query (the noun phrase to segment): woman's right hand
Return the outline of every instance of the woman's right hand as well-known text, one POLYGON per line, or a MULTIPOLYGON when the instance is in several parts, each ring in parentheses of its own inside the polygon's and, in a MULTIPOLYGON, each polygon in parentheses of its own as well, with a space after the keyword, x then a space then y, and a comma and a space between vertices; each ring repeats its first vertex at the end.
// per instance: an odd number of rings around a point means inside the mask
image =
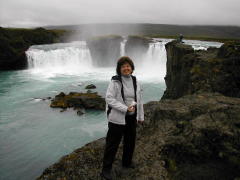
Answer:
POLYGON ((134 112, 135 111, 135 107, 133 106, 129 106, 128 109, 129 112, 134 112))

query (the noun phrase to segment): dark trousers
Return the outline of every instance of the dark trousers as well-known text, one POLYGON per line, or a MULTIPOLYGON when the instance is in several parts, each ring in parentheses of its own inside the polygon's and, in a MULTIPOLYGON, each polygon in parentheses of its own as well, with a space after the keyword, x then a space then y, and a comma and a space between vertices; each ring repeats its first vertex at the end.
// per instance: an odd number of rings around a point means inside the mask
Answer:
POLYGON ((120 143, 123 135, 123 147, 122 162, 122 166, 127 166, 131 164, 134 150, 135 146, 136 132, 136 126, 137 122, 136 118, 136 114, 132 115, 127 115, 125 116, 126 124, 124 125, 119 125, 114 123, 108 122, 108 130, 106 138, 106 142, 103 160, 103 170, 109 171, 112 169, 112 165, 114 160, 120 143))

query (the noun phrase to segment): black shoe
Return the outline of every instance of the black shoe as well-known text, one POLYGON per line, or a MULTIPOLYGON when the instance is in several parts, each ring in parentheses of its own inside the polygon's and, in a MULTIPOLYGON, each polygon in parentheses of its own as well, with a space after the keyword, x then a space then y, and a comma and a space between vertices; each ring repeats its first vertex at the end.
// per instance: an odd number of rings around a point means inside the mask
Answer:
POLYGON ((136 167, 135 163, 131 163, 130 165, 122 165, 123 168, 130 168, 134 169, 136 167))
POLYGON ((100 175, 107 180, 112 180, 111 172, 109 171, 105 171, 103 170, 100 175))

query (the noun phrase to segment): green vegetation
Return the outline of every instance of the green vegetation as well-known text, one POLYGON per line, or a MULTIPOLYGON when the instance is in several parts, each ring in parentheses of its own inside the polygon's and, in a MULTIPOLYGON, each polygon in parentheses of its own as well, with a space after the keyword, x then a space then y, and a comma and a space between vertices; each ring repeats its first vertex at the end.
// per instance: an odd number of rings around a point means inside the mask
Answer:
POLYGON ((196 74, 203 75, 203 71, 202 73, 200 65, 195 65, 195 67, 194 65, 190 71, 193 75, 194 72, 196 74))
POLYGON ((27 46, 34 44, 38 44, 51 43, 60 42, 60 37, 63 36, 66 31, 64 30, 47 30, 43 28, 30 29, 16 28, 0 28, 0 38, 2 38, 7 39, 12 46, 15 47, 15 41, 17 42, 21 41, 20 42, 27 46))
POLYGON ((231 56, 239 57, 240 55, 240 40, 238 41, 230 41, 225 43, 221 48, 221 50, 219 54, 218 55, 225 57, 233 57, 231 56))
POLYGON ((134 38, 146 40, 146 39, 150 40, 150 38, 146 36, 138 35, 130 35, 127 37, 132 38, 134 38))
POLYGON ((26 65, 25 51, 32 45, 45 44, 61 42, 63 41, 63 38, 66 32, 65 30, 47 30, 43 28, 30 29, 16 28, 0 28, 0 70, 20 69, 25 67, 26 65))
MULTIPOLYGON (((202 36, 184 36, 183 40, 184 39, 190 40, 194 40, 209 41, 220 42, 224 43, 228 41, 234 41, 239 40, 240 42, 240 38, 222 38, 202 36)), ((172 39, 176 39, 180 36, 172 35, 168 35, 152 34, 146 35, 148 34, 144 35, 141 36, 143 36, 153 38, 161 38, 172 39)))
POLYGON ((175 160, 173 159, 167 159, 166 163, 167 161, 168 170, 171 172, 169 173, 177 171, 177 164, 175 160))
POLYGON ((184 38, 187 39, 202 40, 226 42, 224 41, 231 40, 240 39, 240 26, 222 26, 200 25, 179 25, 157 24, 139 24, 137 23, 133 24, 115 23, 111 24, 110 22, 105 24, 84 24, 78 25, 62 26, 58 26, 46 27, 52 29, 59 29, 74 30, 78 32, 91 35, 91 32, 88 30, 93 28, 96 29, 100 32, 107 32, 111 31, 112 34, 123 34, 127 35, 132 34, 143 36, 151 37, 168 38, 172 38, 176 39, 179 35, 179 34, 183 34, 184 38))

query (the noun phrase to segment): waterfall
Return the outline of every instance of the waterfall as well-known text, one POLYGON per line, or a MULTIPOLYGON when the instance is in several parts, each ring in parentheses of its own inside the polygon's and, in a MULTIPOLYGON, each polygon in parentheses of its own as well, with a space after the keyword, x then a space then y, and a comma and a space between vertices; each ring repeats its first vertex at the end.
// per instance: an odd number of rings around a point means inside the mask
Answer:
MULTIPOLYGON (((26 53, 28 60, 29 70, 37 74, 41 74, 50 76, 63 75, 84 75, 88 74, 92 76, 93 75, 100 77, 110 76, 109 75, 115 73, 115 67, 93 67, 92 64, 93 61, 91 57, 90 51, 85 41, 77 41, 79 42, 65 43, 61 43, 46 45, 39 45, 31 46, 29 50, 26 53)), ((166 43, 160 42, 155 42, 150 44, 146 57, 143 62, 138 62, 133 59, 136 68, 134 72, 136 75, 142 79, 146 79, 159 80, 163 81, 165 76, 166 68, 166 53, 164 45, 166 43)), ((123 56, 125 55, 125 46, 127 39, 123 38, 125 39, 121 42, 120 51, 120 55, 123 56)))
POLYGON ((165 64, 166 60, 166 54, 165 43, 159 42, 154 42, 156 43, 151 43, 149 44, 149 48, 147 54, 146 53, 146 58, 148 61, 149 62, 144 61, 145 66, 146 65, 145 63, 151 64, 155 66, 156 64, 156 66, 160 65, 165 64))
POLYGON ((61 73, 63 74, 66 72, 71 74, 72 73, 79 71, 89 71, 89 70, 92 66, 92 62, 89 50, 87 46, 85 41, 79 41, 81 42, 63 43, 47 45, 38 45, 32 46, 27 50, 26 54, 27 56, 29 69, 31 69, 37 71, 53 71, 57 73, 61 73))
POLYGON ((121 47, 120 52, 120 56, 124 56, 125 54, 125 45, 127 41, 127 40, 125 37, 124 40, 121 42, 120 49, 121 47))
POLYGON ((137 63, 137 65, 140 70, 139 75, 145 77, 143 76, 147 76, 151 79, 152 77, 153 79, 156 78, 162 80, 160 81, 164 81, 164 77, 166 74, 166 63, 167 59, 165 45, 167 43, 163 42, 154 42, 149 44, 149 48, 147 52, 143 62, 140 64, 137 63))

